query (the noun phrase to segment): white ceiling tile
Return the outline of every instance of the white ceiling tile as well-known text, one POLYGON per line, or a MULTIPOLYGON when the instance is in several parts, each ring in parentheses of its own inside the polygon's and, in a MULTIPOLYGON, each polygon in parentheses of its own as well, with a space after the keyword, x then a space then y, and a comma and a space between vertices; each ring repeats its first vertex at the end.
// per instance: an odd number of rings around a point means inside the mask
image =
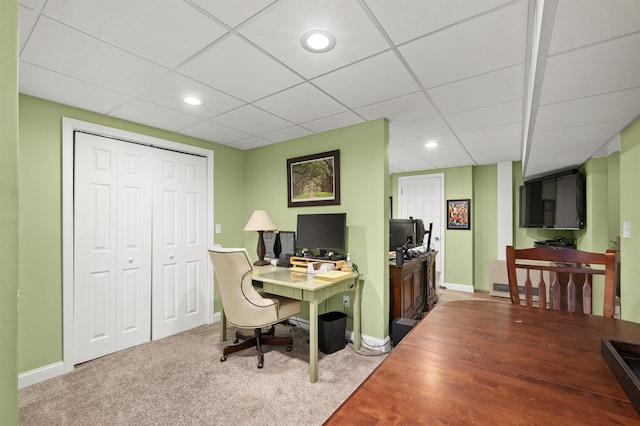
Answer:
POLYGON ((225 38, 180 68, 178 72, 247 102, 251 102, 300 83, 302 79, 294 73, 264 53, 234 35, 225 38))
POLYGON ((430 141, 434 141, 438 143, 440 147, 459 147, 459 142, 446 124, 441 118, 434 118, 432 119, 410 123, 394 127, 393 132, 394 139, 402 140, 405 146, 423 147, 426 142, 430 141))
POLYGON ((433 118, 439 115, 426 96, 421 92, 416 92, 411 94, 391 99, 356 109, 356 112, 368 120, 373 120, 381 118, 388 118, 390 127, 403 123, 413 122, 433 118))
POLYGON ((593 0, 561 0, 558 4, 550 47, 550 55, 617 37, 627 34, 640 31, 640 2, 636 0, 616 0, 613 5, 611 1, 593 0))
POLYGON ((204 121, 180 130, 180 133, 190 136, 222 144, 229 144, 250 137, 248 134, 208 121, 204 121))
POLYGON ((148 86, 156 79, 165 73, 165 69, 68 27, 44 17, 40 17, 27 45, 20 56, 20 60, 117 91, 128 94, 134 94, 148 86))
POLYGON ((564 102, 546 105, 539 107, 536 120, 536 132, 544 131, 614 121, 626 118, 630 120, 635 118, 640 110, 640 87, 628 90, 610 93, 564 102))
POLYGON ((473 160, 465 150, 461 147, 456 147, 440 148, 431 151, 425 151, 423 155, 428 155, 428 160, 439 168, 444 168, 455 167, 474 164, 473 160))
POLYGON ((269 53, 279 58, 286 64, 307 78, 311 78, 362 59, 389 48, 388 44, 356 1, 332 0, 297 0, 279 2, 273 9, 239 29, 240 33, 269 53), (301 37, 307 30, 321 28, 332 33, 337 40, 336 45, 331 51, 324 53, 315 53, 305 50, 300 43, 301 37))
MULTIPOLYGON (((603 146, 622 128, 629 123, 629 119, 625 121, 601 123, 572 128, 565 128, 551 131, 539 132, 535 132, 533 136, 533 144, 539 149, 544 149, 561 145, 577 145, 595 142, 601 143, 598 149, 603 146)), ((584 155, 591 155, 594 151, 584 155)))
POLYGON ((518 161, 521 157, 521 150, 520 137, 508 139, 496 140, 489 142, 472 145, 467 145, 466 147, 471 157, 475 160, 477 164, 482 165, 495 164, 499 162, 510 161, 518 161))
POLYGON ((257 137, 253 137, 251 138, 245 139, 234 143, 230 145, 234 148, 246 150, 257 148, 271 144, 271 142, 261 138, 257 137))
POLYGON ((226 29, 187 3, 173 0, 154 0, 152 4, 146 1, 94 1, 48 0, 43 13, 56 20, 155 63, 169 68, 173 68, 226 33, 226 29))
POLYGON ((322 132, 340 128, 364 122, 364 120, 351 111, 337 114, 336 115, 304 123, 301 126, 314 132, 322 132))
POLYGON ((512 139, 516 138, 521 139, 522 131, 522 123, 512 123, 506 125, 480 129, 458 133, 458 137, 465 146, 476 144, 481 144, 499 140, 512 139))
POLYGON ((291 123, 267 112, 261 110, 250 105, 247 105, 216 117, 210 120, 211 121, 224 126, 239 130, 254 136, 264 133, 270 133, 274 131, 290 127, 291 123))
POLYGON ((292 122, 302 123, 322 118, 344 112, 347 108, 307 82, 302 84, 278 93, 253 103, 256 107, 267 110, 276 115, 292 122))
POLYGON ((447 121, 456 132, 461 132, 516 123, 521 123, 523 112, 523 104, 521 100, 508 102, 449 115, 445 117, 447 121))
POLYGON ((389 161, 389 167, 401 172, 406 172, 414 170, 428 170, 436 168, 436 166, 423 158, 415 154, 412 150, 408 149, 401 144, 390 144, 389 161))
POLYGON ((525 59, 526 24, 527 2, 519 2, 509 6, 443 30, 401 46, 399 49, 426 89, 433 87, 522 63, 525 59))
POLYGON ((130 97, 117 92, 94 85, 26 63, 20 63, 19 91, 21 93, 100 113, 105 114, 128 101, 130 97))
POLYGON ((351 108, 356 108, 372 104, 414 92, 418 90, 418 86, 393 52, 388 51, 317 78, 311 81, 329 94, 351 108))
POLYGON ((186 127, 191 126, 201 120, 196 117, 155 105, 141 100, 135 99, 113 111, 110 115, 119 118, 175 132, 186 127))
POLYGON ((280 142, 286 141, 298 138, 312 134, 312 132, 300 126, 293 126, 281 130, 270 133, 263 134, 262 137, 263 138, 270 141, 275 143, 280 142))
POLYGON ((436 105, 443 114, 448 114, 465 111, 518 99, 522 99, 524 91, 524 67, 522 63, 514 66, 447 84, 429 89, 428 92, 436 105))
POLYGON ((231 8, 228 0, 190 0, 195 3, 230 27, 234 28, 242 23, 271 4, 276 0, 249 0, 235 1, 231 8))
POLYGON ((178 74, 170 73, 161 78, 152 86, 138 95, 139 98, 162 106, 206 119, 220 114, 241 106, 245 103, 234 98, 200 83, 178 74), (203 105, 197 106, 188 105, 184 102, 185 96, 194 96, 203 101, 203 105))
POLYGON ((549 57, 547 64, 540 102, 541 105, 626 89, 640 86, 640 33, 611 41, 549 57))
POLYGON ((436 1, 416 0, 390 1, 386 0, 364 0, 389 36, 397 45, 464 20, 495 7, 509 2, 511 0, 485 0, 481 1, 459 0, 436 1))

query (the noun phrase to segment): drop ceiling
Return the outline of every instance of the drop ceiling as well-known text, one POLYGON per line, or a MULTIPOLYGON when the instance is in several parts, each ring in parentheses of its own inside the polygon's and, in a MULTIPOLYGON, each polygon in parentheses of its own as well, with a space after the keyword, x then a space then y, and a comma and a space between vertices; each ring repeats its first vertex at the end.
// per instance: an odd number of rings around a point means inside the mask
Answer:
POLYGON ((213 0, 20 0, 20 92, 25 94, 246 150, 384 117, 389 118, 389 174, 522 160, 525 177, 579 166, 593 156, 606 155, 620 148, 616 136, 640 114, 640 0, 548 0, 543 4, 525 0, 245 0, 241 1, 213 0), (312 28, 325 28, 338 39, 334 49, 326 53, 313 53, 301 48, 300 35, 312 28), (187 95, 200 97, 205 103, 197 108, 181 101, 187 95), (435 150, 424 147, 429 140, 439 143, 435 150))

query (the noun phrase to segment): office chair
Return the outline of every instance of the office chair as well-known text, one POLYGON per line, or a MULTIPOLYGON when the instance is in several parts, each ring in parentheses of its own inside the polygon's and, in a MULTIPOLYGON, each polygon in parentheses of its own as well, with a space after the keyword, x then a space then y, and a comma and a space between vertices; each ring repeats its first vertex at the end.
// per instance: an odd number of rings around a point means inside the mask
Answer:
POLYGON ((244 335, 238 331, 233 345, 224 347, 221 362, 225 362, 229 354, 251 347, 256 347, 258 359, 257 368, 263 368, 264 356, 262 345, 287 345, 286 351, 290 351, 294 340, 290 337, 275 338, 275 324, 282 322, 292 316, 299 314, 301 310, 301 302, 298 300, 259 292, 252 285, 252 266, 245 249, 241 248, 216 248, 209 252, 220 291, 224 312, 228 322, 238 328, 255 330, 253 336, 244 335), (270 327, 266 333, 261 332, 264 327, 270 327))

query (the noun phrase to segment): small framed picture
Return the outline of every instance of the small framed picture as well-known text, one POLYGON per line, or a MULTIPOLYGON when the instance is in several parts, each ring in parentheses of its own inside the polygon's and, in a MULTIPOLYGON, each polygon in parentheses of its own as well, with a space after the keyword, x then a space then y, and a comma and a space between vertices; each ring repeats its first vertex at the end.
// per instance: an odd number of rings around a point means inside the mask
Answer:
POLYGON ((463 230, 470 230, 471 228, 470 199, 463 199, 461 200, 447 200, 447 229, 456 230, 456 229, 463 230))

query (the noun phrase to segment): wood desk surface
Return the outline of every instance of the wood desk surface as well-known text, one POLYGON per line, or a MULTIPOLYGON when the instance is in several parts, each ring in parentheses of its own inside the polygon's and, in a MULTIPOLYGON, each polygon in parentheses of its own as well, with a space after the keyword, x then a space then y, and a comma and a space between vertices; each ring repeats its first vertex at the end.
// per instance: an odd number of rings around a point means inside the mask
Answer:
POLYGON ((640 417, 601 356, 601 337, 630 342, 640 342, 640 324, 596 316, 534 309, 508 304, 474 300, 452 302, 438 306, 421 321, 328 420, 326 424, 584 424, 640 424, 640 417))

